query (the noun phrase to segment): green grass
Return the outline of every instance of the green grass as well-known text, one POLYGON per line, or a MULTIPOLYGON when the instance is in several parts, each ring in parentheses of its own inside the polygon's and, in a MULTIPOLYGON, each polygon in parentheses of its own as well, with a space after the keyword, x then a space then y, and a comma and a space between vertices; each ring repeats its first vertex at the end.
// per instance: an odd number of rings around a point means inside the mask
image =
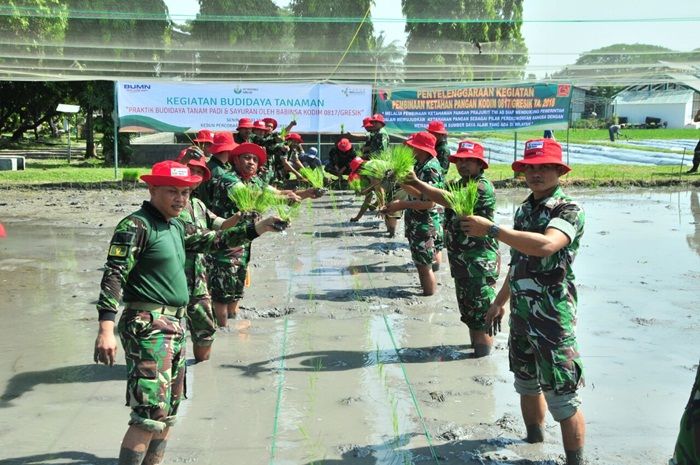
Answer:
MULTIPOLYGON (((22 171, 0 171, 0 186, 15 185, 67 183, 90 183, 111 182, 115 181, 114 168, 104 166, 102 160, 74 161, 69 165, 65 159, 26 159, 26 169, 22 171)), ((150 172, 150 168, 130 168, 126 170, 118 170, 117 181, 121 181, 124 171, 137 172, 139 176, 150 172)))
MULTIPOLYGON (((659 139, 697 139, 700 135, 700 130, 696 129, 628 129, 623 128, 620 133, 632 140, 659 139)), ((607 129, 571 129, 569 133, 569 141, 573 143, 588 143, 592 141, 600 142, 601 141, 609 141, 609 134, 607 129)), ((507 132, 500 131, 496 132, 487 132, 473 133, 471 137, 481 139, 492 138, 512 140, 514 132, 510 131, 507 132)), ((523 141, 542 138, 543 134, 543 130, 533 130, 531 131, 518 131, 518 140, 523 141)), ((566 130, 557 130, 554 135, 560 143, 566 142, 566 130)), ((612 143, 609 145, 621 145, 612 143)))
MULTIPOLYGON (((649 166, 621 165, 584 164, 580 165, 572 165, 572 171, 561 179, 568 181, 587 181, 594 185, 598 182, 603 181, 638 182, 660 181, 678 179, 696 182, 700 181, 700 175, 687 175, 683 173, 689 168, 685 166, 682 170, 679 166, 649 166)), ((514 174, 509 164, 492 164, 485 172, 486 177, 492 181, 499 181, 513 178, 514 174)))

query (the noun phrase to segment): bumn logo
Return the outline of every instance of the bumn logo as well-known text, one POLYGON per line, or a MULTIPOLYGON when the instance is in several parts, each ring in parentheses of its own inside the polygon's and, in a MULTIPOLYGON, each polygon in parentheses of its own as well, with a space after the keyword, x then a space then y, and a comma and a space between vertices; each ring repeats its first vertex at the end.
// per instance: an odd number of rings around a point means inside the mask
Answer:
POLYGON ((123 86, 124 90, 135 92, 150 90, 151 86, 152 85, 146 84, 124 84, 123 86))

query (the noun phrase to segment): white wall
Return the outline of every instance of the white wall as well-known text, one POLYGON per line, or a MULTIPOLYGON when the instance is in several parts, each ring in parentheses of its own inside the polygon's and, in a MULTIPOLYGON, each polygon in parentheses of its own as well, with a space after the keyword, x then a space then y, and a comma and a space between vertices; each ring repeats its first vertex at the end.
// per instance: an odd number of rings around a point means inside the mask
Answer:
POLYGON ((630 104, 620 103, 614 105, 614 113, 618 116, 628 118, 628 124, 644 124, 647 117, 661 118, 662 121, 667 121, 669 128, 683 128, 688 122, 692 121, 692 99, 683 104, 630 104))

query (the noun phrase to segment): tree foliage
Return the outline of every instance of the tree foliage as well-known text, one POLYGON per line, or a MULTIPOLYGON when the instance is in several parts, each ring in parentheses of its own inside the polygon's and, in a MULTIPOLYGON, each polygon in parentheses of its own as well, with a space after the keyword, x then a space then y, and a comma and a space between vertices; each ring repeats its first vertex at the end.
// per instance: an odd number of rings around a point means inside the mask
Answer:
POLYGON ((408 35, 406 47, 408 52, 405 59, 407 78, 413 80, 436 80, 444 78, 459 80, 468 79, 478 80, 522 77, 527 60, 527 49, 520 31, 522 23, 522 0, 433 0, 429 2, 422 0, 402 0, 402 9, 407 18, 406 31, 408 35), (435 18, 456 18, 475 20, 472 22, 435 22, 435 18), (446 75, 438 70, 447 64, 452 71, 446 75), (426 22, 413 22, 422 19, 426 22))

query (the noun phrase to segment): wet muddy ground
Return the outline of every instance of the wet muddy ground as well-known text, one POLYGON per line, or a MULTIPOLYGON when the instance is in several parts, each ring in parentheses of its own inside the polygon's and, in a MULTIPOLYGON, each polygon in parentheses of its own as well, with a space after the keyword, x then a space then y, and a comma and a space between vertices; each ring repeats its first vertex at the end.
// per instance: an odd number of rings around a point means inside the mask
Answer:
MULTIPOLYGON (((355 226, 347 222, 360 204, 351 194, 336 193, 303 206, 302 214, 285 235, 266 235, 254 242, 251 284, 242 303, 247 319, 233 322, 240 329, 217 335, 211 362, 188 366, 188 398, 184 404, 164 463, 327 464, 558 464, 562 450, 558 427, 549 417, 545 444, 527 445, 507 360, 506 334, 498 335, 496 353, 485 359, 471 359, 466 327, 459 322, 453 284, 446 263, 438 273, 439 293, 432 297, 420 297, 417 277, 404 238, 387 239, 378 220, 368 217, 355 226)), ((129 415, 124 405, 124 363, 112 368, 92 364, 92 348, 97 327, 95 305, 107 244, 116 221, 139 207, 147 192, 141 188, 134 191, 0 190, 0 218, 9 236, 0 240, 0 464, 114 464, 129 415)), ((588 429, 587 454, 592 464, 665 464, 669 458, 698 363, 700 267, 700 206, 698 191, 569 191, 581 201, 587 213, 586 231, 575 267, 579 289, 579 336, 588 384, 582 392, 588 429)), ((512 215, 525 190, 498 192, 497 222, 512 225, 512 215)))

